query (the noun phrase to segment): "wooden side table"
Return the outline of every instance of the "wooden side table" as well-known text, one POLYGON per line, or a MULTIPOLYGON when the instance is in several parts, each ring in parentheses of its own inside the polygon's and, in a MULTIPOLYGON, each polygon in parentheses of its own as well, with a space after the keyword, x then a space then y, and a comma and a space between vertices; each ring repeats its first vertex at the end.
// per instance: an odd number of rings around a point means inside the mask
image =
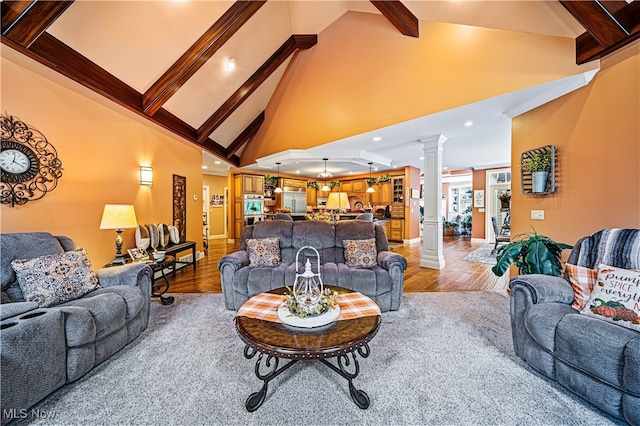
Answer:
POLYGON ((153 269, 152 297, 158 297, 163 305, 171 305, 175 299, 173 296, 169 296, 165 297, 164 294, 168 291, 170 284, 164 270, 169 268, 175 271, 175 266, 176 260, 174 256, 167 255, 160 261, 155 261, 147 264, 153 269), (155 273, 159 271, 164 281, 164 286, 156 284, 155 273), (161 292, 157 291, 161 289, 161 292))
MULTIPOLYGON (((143 262, 153 269, 152 280, 151 297, 159 298, 161 303, 164 305, 171 305, 175 299, 173 296, 163 296, 168 290, 170 286, 169 280, 164 271, 166 269, 170 269, 175 270, 175 265, 176 261, 174 256, 167 255, 160 261, 155 261, 151 256, 149 260, 143 262), (156 284, 155 273, 160 271, 164 284, 156 284)), ((123 264, 107 264, 102 267, 113 267, 120 266, 123 264)), ((132 259, 128 258, 125 258, 126 264, 133 263, 132 259)))

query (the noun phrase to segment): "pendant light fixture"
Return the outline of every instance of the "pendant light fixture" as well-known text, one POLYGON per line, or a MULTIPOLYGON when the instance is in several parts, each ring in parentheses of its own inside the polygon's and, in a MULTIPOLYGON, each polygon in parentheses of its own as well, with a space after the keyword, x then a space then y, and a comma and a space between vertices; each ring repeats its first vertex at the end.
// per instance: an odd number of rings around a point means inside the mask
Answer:
POLYGON ((365 191, 368 193, 374 193, 375 191, 375 189, 371 186, 372 174, 371 176, 372 164, 374 163, 370 162, 369 163, 370 173, 369 182, 369 186, 367 190, 365 191))
POLYGON ((329 186, 327 184, 326 180, 327 176, 326 163, 328 159, 329 158, 323 158, 324 162, 324 185, 321 189, 321 191, 325 192, 329 192, 330 190, 329 186))
POLYGON ((277 180, 276 187, 274 191, 276 193, 280 193, 283 191, 281 187, 279 186, 280 180, 280 175, 279 168, 281 163, 279 162, 277 162, 278 171, 278 175, 277 180))

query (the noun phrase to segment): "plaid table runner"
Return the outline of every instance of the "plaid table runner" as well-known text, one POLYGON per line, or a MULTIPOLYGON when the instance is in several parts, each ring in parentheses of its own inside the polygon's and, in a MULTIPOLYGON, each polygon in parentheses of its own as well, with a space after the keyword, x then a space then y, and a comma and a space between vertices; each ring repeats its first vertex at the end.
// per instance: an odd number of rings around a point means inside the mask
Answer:
MULTIPOLYGON (((260 293, 250 299, 241 306, 236 315, 274 322, 282 322, 278 317, 277 311, 279 307, 285 300, 285 296, 268 293, 260 293)), ((340 314, 337 320, 344 320, 367 316, 381 315, 381 312, 377 304, 370 298, 358 292, 338 294, 337 302, 340 307, 340 314)))

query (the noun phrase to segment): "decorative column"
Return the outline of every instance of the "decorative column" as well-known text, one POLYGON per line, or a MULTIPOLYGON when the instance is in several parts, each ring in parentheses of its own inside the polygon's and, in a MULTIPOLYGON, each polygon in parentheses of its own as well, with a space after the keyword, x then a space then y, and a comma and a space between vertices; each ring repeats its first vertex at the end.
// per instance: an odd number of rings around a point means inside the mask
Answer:
POLYGON ((422 253, 420 267, 442 270, 446 264, 443 254, 443 232, 442 209, 442 158, 443 144, 447 139, 442 133, 428 138, 420 139, 424 150, 424 183, 423 187, 424 207, 422 253))

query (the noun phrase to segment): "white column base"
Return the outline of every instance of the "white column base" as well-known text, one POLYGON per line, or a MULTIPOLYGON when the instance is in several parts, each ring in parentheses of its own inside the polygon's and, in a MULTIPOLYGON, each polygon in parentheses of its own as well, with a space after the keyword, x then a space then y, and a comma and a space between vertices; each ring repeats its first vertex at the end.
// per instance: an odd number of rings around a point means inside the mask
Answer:
POLYGON ((420 260, 420 266, 426 268, 441 270, 445 267, 445 261, 444 256, 435 256, 423 254, 420 260))

